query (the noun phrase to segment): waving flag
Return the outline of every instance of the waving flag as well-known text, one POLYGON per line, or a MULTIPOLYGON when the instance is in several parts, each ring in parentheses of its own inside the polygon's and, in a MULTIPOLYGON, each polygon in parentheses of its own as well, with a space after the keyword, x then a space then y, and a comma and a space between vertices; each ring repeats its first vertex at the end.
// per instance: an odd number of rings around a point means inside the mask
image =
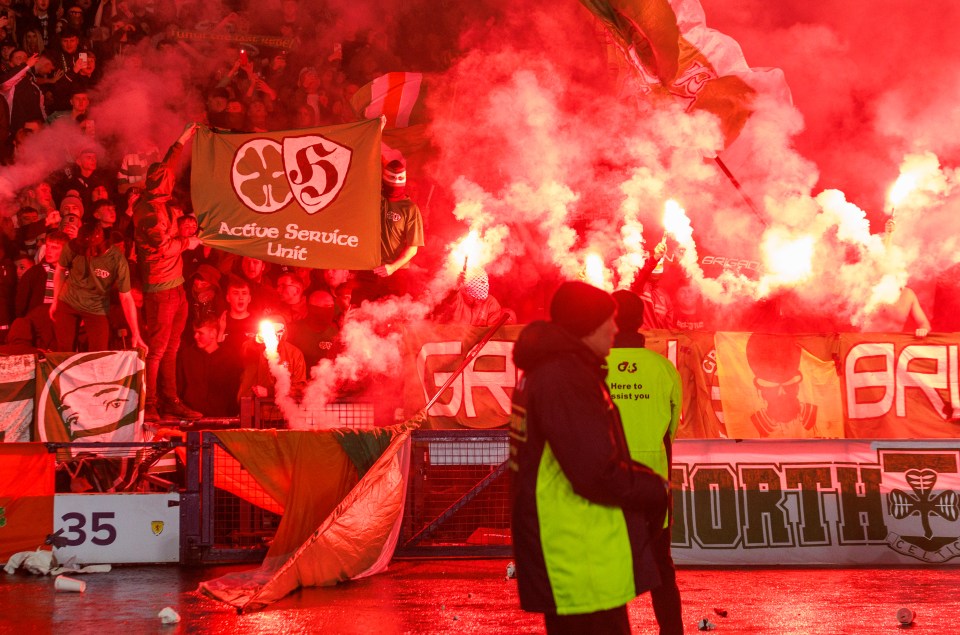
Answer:
POLYGON ((424 87, 422 73, 392 72, 378 77, 357 91, 351 101, 357 115, 363 118, 372 119, 385 115, 387 119, 387 128, 401 128, 410 125, 415 108, 419 107, 421 94, 424 87))
POLYGON ((753 111, 753 105, 757 94, 767 94, 784 103, 790 103, 791 98, 782 70, 774 68, 751 68, 747 63, 737 42, 724 34, 706 27, 704 14, 698 0, 580 0, 606 28, 614 46, 620 51, 620 93, 665 94, 681 100, 688 110, 698 109, 713 113, 720 119, 728 148, 737 137, 753 111))
POLYGON ((426 118, 425 106, 426 82, 422 73, 410 72, 392 72, 378 77, 358 90, 351 100, 351 106, 358 117, 368 119, 378 118, 382 115, 386 117, 386 124, 383 134, 383 144, 408 156, 426 144, 426 118))
POLYGON ((192 199, 200 227, 199 237, 207 246, 284 265, 315 268, 372 269, 380 264, 380 121, 374 120, 319 128, 247 134, 219 134, 201 126, 194 140, 191 184, 192 199))

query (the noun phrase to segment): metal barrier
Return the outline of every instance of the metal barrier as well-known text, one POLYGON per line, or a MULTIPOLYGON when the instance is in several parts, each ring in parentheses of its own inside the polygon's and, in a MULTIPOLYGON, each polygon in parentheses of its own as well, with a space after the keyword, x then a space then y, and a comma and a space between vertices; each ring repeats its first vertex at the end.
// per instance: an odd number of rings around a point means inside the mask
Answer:
POLYGON ((345 427, 357 429, 369 429, 375 427, 377 419, 375 404, 363 402, 337 402, 326 405, 323 410, 313 410, 300 407, 293 422, 288 422, 280 408, 273 399, 250 397, 241 399, 240 427, 258 429, 287 427, 299 429, 323 429, 333 427, 345 427))
POLYGON ((505 557, 511 554, 509 479, 506 468, 509 451, 507 430, 417 430, 412 436, 412 450, 406 506, 396 555, 400 557, 505 557))
MULTIPOLYGON (((142 444, 106 444, 98 443, 46 444, 62 458, 58 468, 65 477, 84 477, 96 491, 175 491, 180 483, 181 563, 195 565, 262 561, 281 519, 277 504, 257 486, 250 474, 227 452, 213 431, 188 431, 183 441, 142 444), (157 473, 157 467, 177 451, 182 459, 166 473, 157 473), (103 462, 110 465, 110 472, 102 469, 103 462)), ((413 435, 407 499, 396 556, 403 557, 499 557, 511 554, 509 483, 505 465, 510 449, 506 430, 417 430, 413 435)), ((267 417, 260 417, 261 427, 270 421, 267 417)), ((71 491, 68 482, 57 489, 71 491)))
POLYGON ((275 535, 281 516, 268 510, 276 504, 264 493, 245 494, 243 498, 217 485, 217 481, 234 484, 232 489, 257 492, 254 480, 244 468, 226 452, 214 432, 191 432, 186 436, 187 459, 186 482, 181 497, 181 564, 209 564, 233 562, 258 562, 266 555, 269 540, 275 535))

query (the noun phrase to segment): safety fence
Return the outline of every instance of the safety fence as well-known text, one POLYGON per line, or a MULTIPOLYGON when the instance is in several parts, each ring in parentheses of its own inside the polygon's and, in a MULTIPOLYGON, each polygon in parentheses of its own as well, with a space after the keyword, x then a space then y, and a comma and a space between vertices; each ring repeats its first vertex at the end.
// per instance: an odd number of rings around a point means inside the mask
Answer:
MULTIPOLYGON (((677 564, 736 566, 791 564, 831 566, 956 564, 960 549, 960 440, 730 440, 677 441, 671 473, 673 554, 677 564)), ((190 431, 180 440, 148 444, 46 443, 50 490, 56 462, 57 487, 52 544, 60 542, 85 562, 145 562, 117 559, 116 546, 128 539, 123 558, 143 558, 145 540, 158 544, 154 561, 199 564, 262 560, 285 511, 257 485, 244 467, 225 449, 220 437, 226 432, 190 431)), ((405 502, 396 550, 399 557, 497 557, 511 554, 507 431, 417 430, 411 436, 405 502)), ((3 444, 0 467, 13 476, 41 444, 3 444)), ((0 485, 0 497, 15 497, 38 478, 26 481, 0 485)), ((17 505, 6 507, 6 528, 20 527, 17 505)))

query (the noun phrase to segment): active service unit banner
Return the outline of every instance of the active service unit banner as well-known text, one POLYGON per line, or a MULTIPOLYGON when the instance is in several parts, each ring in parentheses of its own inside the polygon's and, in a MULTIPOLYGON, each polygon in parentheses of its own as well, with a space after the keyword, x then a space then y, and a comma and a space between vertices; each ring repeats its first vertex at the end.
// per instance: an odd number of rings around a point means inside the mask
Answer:
POLYGON ((192 199, 200 227, 199 237, 207 246, 284 265, 315 268, 372 269, 380 264, 380 123, 379 119, 327 127, 247 134, 217 133, 201 125, 194 139, 191 181, 192 199))

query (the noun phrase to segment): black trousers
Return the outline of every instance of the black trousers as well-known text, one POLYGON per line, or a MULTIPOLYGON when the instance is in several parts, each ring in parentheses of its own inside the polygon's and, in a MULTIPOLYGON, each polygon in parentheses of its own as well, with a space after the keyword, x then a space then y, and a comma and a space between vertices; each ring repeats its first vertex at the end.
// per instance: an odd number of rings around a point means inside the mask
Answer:
POLYGON ((631 632, 626 605, 616 608, 592 613, 571 615, 544 615, 546 631, 549 635, 629 635, 631 632))
POLYGON ((682 619, 681 600, 676 578, 676 573, 671 553, 671 531, 667 527, 653 541, 651 545, 653 553, 660 575, 661 585, 650 592, 654 611, 660 630, 660 635, 683 635, 684 629, 682 619))

